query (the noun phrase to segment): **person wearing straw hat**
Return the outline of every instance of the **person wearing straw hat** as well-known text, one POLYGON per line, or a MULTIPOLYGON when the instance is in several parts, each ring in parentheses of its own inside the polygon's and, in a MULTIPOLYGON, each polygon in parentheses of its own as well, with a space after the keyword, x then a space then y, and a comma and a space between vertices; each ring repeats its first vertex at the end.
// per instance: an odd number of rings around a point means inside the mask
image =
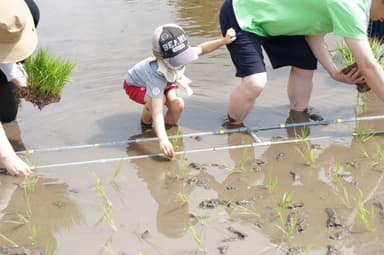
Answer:
POLYGON ((227 124, 238 125, 243 122, 252 109, 256 99, 263 90, 267 82, 267 77, 262 48, 266 51, 273 68, 291 66, 287 89, 291 110, 299 111, 304 113, 308 106, 313 86, 313 75, 318 61, 334 80, 350 84, 367 82, 376 95, 384 101, 384 71, 373 55, 368 42, 367 33, 368 20, 384 20, 384 0, 329 0, 323 1, 307 0, 304 5, 302 0, 283 1, 275 0, 224 0, 220 12, 220 23, 223 34, 229 26, 235 28, 237 40, 232 44, 227 46, 236 70, 236 76, 241 78, 240 84, 232 91, 229 101, 227 124), (326 34, 331 32, 343 38, 356 60, 358 68, 354 68, 345 74, 340 71, 333 61, 324 38, 326 34))
POLYGON ((190 96, 193 92, 189 86, 190 80, 184 75, 185 65, 197 59, 199 55, 207 54, 215 50, 224 45, 232 43, 235 39, 232 29, 228 28, 223 38, 218 39, 205 42, 195 47, 190 46, 188 40, 187 36, 182 28, 175 24, 165 24, 156 28, 152 37, 152 49, 154 56, 146 58, 135 65, 128 71, 123 82, 123 86, 128 97, 132 100, 140 104, 144 105, 141 118, 141 126, 143 131, 151 130, 153 121, 156 133, 159 139, 161 153, 170 158, 174 157, 174 149, 168 138, 166 131, 166 126, 172 126, 177 125, 180 116, 184 108, 184 102, 181 96, 176 94, 175 89, 179 87, 179 91, 184 91, 184 95, 190 96), (163 105, 166 105, 168 109, 164 117, 163 115, 163 105))
MULTIPOLYGON (((0 111, 1 123, 11 122, 15 119, 17 112, 17 104, 15 107, 15 98, 12 92, 13 85, 20 86, 26 86, 26 77, 18 62, 22 61, 32 54, 37 45, 37 37, 36 28, 32 14, 35 13, 35 22, 37 23, 39 16, 38 8, 32 0, 28 0, 28 3, 23 0, 0 0, 0 82, 0 111)), ((6 169, 9 174, 14 175, 31 175, 31 170, 29 166, 17 156, 4 131, 2 124, 0 124, 0 165, 6 169)))

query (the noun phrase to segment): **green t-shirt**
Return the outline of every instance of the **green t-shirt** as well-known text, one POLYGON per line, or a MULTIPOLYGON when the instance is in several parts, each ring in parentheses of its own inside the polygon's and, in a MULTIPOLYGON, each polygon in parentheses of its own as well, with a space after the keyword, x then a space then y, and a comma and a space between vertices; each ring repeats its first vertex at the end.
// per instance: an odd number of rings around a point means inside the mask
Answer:
POLYGON ((322 34, 332 32, 337 35, 348 38, 359 39, 366 37, 367 22, 366 9, 366 0, 233 0, 233 5, 236 18, 242 30, 254 33, 263 36, 292 35, 311 35, 322 34))

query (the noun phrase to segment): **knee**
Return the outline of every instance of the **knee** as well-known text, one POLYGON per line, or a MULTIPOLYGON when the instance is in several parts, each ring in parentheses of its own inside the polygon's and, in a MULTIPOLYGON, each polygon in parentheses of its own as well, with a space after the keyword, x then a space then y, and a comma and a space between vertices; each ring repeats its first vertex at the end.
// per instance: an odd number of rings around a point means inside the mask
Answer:
POLYGON ((167 105, 169 109, 173 112, 179 113, 183 112, 184 108, 184 100, 181 98, 175 98, 171 100, 170 100, 167 105))
POLYGON ((249 76, 245 78, 243 78, 241 85, 245 95, 252 98, 257 97, 263 90, 266 84, 267 80, 265 73, 261 74, 257 74, 249 76))

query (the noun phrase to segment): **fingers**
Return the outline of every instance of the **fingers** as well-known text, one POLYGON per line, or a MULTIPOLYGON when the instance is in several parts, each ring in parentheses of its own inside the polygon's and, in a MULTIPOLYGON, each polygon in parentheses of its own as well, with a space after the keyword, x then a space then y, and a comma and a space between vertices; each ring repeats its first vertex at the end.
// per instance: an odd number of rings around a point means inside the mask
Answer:
POLYGON ((228 38, 229 42, 227 43, 229 43, 233 42, 236 38, 236 32, 233 28, 229 28, 226 32, 226 36, 224 37, 228 38))
POLYGON ((15 157, 8 158, 3 162, 4 166, 7 170, 10 175, 15 176, 28 176, 32 174, 32 172, 29 166, 17 156, 13 156, 15 157))
POLYGON ((160 142, 160 149, 161 153, 163 153, 166 157, 171 158, 172 158, 176 155, 175 154, 172 144, 167 140, 167 141, 160 142))
POLYGON ((354 67, 348 72, 344 74, 345 73, 341 73, 342 77, 341 81, 347 83, 352 84, 361 83, 365 83, 365 79, 361 72, 360 71, 357 67, 354 67))

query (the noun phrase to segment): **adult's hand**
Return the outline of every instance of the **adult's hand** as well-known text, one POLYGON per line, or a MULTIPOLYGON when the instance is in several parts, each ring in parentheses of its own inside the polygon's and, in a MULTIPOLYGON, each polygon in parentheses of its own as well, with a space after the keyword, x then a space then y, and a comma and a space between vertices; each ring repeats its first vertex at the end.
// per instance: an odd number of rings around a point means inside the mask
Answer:
POLYGON ((345 83, 352 84, 360 84, 365 83, 365 79, 358 67, 356 66, 357 67, 352 67, 350 70, 346 71, 341 70, 341 71, 335 73, 332 77, 334 80, 345 83))

